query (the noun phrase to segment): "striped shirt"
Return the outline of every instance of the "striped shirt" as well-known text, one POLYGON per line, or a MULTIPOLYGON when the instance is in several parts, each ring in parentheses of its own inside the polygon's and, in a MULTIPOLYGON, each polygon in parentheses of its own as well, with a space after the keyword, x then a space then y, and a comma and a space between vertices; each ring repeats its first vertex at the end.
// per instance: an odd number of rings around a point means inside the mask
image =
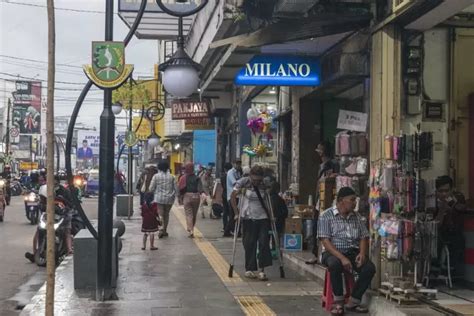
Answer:
POLYGON ((328 238, 337 250, 344 253, 351 249, 358 249, 360 240, 362 239, 369 238, 369 234, 365 222, 358 213, 352 212, 345 218, 341 216, 336 206, 328 209, 319 217, 318 221, 317 234, 319 239, 328 238))
POLYGON ((170 205, 174 204, 176 194, 178 191, 176 182, 174 177, 168 172, 158 171, 158 173, 154 175, 152 179, 149 187, 149 191, 152 192, 154 191, 154 203, 170 205))

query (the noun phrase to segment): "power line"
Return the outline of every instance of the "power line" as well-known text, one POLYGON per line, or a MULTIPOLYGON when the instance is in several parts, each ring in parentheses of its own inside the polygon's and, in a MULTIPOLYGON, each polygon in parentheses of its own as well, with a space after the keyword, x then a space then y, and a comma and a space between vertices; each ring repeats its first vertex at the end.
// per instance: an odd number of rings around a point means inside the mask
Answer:
MULTIPOLYGON (((3 75, 11 77, 25 79, 35 81, 47 82, 47 80, 31 77, 23 76, 15 74, 4 72, 0 72, 1 75, 3 75)), ((74 85, 84 85, 88 82, 73 82, 59 81, 55 81, 55 83, 67 84, 74 85)), ((1 79, 8 81, 14 81, 16 80, 10 79, 0 78, 1 79)))
MULTIPOLYGON (((86 13, 103 14, 106 12, 105 11, 85 10, 76 9, 66 8, 55 7, 55 10, 65 11, 81 13, 86 13)), ((45 5, 40 5, 31 3, 19 2, 14 2, 7 0, 1 0, 1 2, 9 4, 26 6, 33 7, 47 8, 47 6, 45 5)))
MULTIPOLYGON (((40 60, 25 58, 23 58, 12 56, 0 54, 0 57, 5 58, 7 58, 17 60, 33 62, 48 64, 48 63, 49 62, 40 60)), ((76 66, 67 64, 59 63, 54 64, 57 66, 61 66, 74 68, 78 68, 82 69, 82 67, 80 66, 76 66)))

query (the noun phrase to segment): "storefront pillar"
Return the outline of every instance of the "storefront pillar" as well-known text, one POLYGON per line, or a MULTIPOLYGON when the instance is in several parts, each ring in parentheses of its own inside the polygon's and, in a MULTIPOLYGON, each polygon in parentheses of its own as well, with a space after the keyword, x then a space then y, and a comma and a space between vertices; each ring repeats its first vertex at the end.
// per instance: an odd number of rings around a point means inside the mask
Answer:
MULTIPOLYGON (((372 35, 371 62, 371 80, 370 127, 369 137, 370 141, 370 161, 375 162, 383 157, 383 148, 385 135, 398 135, 400 132, 400 121, 402 84, 401 79, 401 31, 399 27, 395 25, 389 25, 380 30, 372 35)), ((376 241, 372 238, 371 242, 372 246, 371 259, 377 267, 377 273, 372 285, 373 287, 378 288, 380 284, 384 271, 397 268, 382 265, 380 253, 380 244, 372 244, 376 241)), ((370 236, 375 236, 373 231, 370 236)))

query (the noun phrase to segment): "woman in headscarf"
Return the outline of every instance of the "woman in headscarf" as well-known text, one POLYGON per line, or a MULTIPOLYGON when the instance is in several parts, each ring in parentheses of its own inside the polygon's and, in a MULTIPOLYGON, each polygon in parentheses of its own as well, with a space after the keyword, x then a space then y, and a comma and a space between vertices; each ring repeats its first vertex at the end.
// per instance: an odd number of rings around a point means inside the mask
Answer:
POLYGON ((183 201, 186 218, 188 237, 193 238, 194 236, 194 227, 196 222, 196 218, 200 203, 200 194, 203 193, 202 183, 199 177, 195 175, 194 170, 194 163, 188 163, 185 167, 185 173, 180 179, 178 185, 180 193, 183 197, 183 201))

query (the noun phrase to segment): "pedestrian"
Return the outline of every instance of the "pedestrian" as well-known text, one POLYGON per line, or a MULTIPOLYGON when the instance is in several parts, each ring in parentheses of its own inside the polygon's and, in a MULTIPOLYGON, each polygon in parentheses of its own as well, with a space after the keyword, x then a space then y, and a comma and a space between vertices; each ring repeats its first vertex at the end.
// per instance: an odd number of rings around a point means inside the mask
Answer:
POLYGON ((180 178, 179 187, 180 194, 183 196, 183 201, 186 218, 188 237, 194 238, 194 227, 196 223, 196 219, 200 203, 200 194, 203 193, 202 185, 201 181, 199 177, 195 175, 194 170, 194 164, 191 162, 185 166, 185 174, 180 178))
POLYGON ((222 197, 223 215, 222 213, 223 227, 222 232, 224 233, 223 237, 229 237, 233 236, 230 233, 226 234, 226 228, 228 224, 229 220, 230 208, 227 191, 227 175, 228 171, 232 169, 232 164, 228 162, 224 164, 224 170, 221 175, 220 180, 222 187, 222 197))
POLYGON ((344 315, 344 296, 342 274, 343 272, 350 273, 354 270, 358 272, 358 277, 351 294, 348 304, 345 306, 346 310, 353 311, 359 313, 367 313, 369 310, 361 305, 362 296, 368 288, 376 271, 375 265, 368 259, 369 241, 369 234, 365 222, 359 214, 354 212, 357 202, 357 197, 353 189, 349 187, 343 187, 337 192, 336 205, 328 209, 320 216, 317 230, 319 238, 325 250, 322 255, 322 263, 328 267, 334 299, 334 303, 330 310, 332 315, 344 315))
POLYGON ((268 279, 264 271, 265 267, 272 266, 272 257, 270 249, 270 244, 269 231, 271 230, 270 217, 270 210, 265 202, 267 195, 266 189, 263 183, 264 171, 262 167, 257 165, 251 168, 249 177, 244 177, 237 181, 231 195, 231 205, 235 212, 236 216, 239 216, 242 223, 242 240, 245 252, 245 277, 252 279, 257 278, 262 281, 266 281, 268 279), (240 208, 237 205, 237 196, 241 197, 240 208), (258 246, 258 259, 257 256, 257 244, 258 246), (258 273, 255 272, 260 269, 258 273))
MULTIPOLYGON (((208 209, 211 203, 209 201, 213 188, 213 185, 212 170, 211 168, 207 168, 201 167, 202 169, 199 177, 201 180, 202 185, 203 189, 203 193, 201 196, 200 208, 201 212, 202 218, 205 218, 205 209, 208 209)), ((210 213, 210 218, 212 218, 212 210, 210 213)))
POLYGON ((142 172, 141 173, 136 185, 136 191, 139 192, 140 196, 140 204, 141 206, 144 202, 144 197, 142 192, 140 192, 144 182, 145 182, 148 171, 148 168, 144 168, 142 172))
POLYGON ((142 250, 145 250, 146 248, 147 237, 150 236, 150 250, 157 250, 158 248, 154 246, 154 235, 159 229, 160 222, 159 221, 159 217, 157 209, 157 204, 153 200, 153 193, 147 192, 144 196, 144 202, 142 206, 141 214, 142 218, 142 232, 144 233, 143 238, 143 245, 142 250))
MULTIPOLYGON (((240 159, 237 159, 234 163, 232 168, 227 172, 226 182, 227 188, 227 200, 230 206, 231 197, 233 190, 234 186, 238 180, 242 177, 242 163, 240 159)), ((229 207, 229 220, 224 230, 224 236, 232 236, 232 232, 234 231, 235 225, 235 218, 234 209, 231 207, 229 207)))
POLYGON ((330 143, 325 140, 317 145, 316 151, 319 162, 318 182, 317 187, 316 205, 313 214, 313 228, 312 237, 313 241, 312 252, 314 256, 313 258, 305 262, 307 264, 316 264, 318 261, 318 246, 317 229, 319 212, 324 210, 319 210, 319 187, 321 182, 324 182, 325 178, 330 177, 336 177, 338 170, 338 166, 336 161, 335 163, 332 153, 332 147, 330 143))
MULTIPOLYGON (((270 183, 270 197, 272 204, 274 213, 276 230, 277 230, 277 235, 281 240, 281 236, 283 236, 285 221, 288 216, 288 209, 286 204, 284 200, 280 195, 280 185, 276 180, 270 183)), ((275 247, 275 242, 274 245, 275 247)))
POLYGON ((157 166, 149 166, 148 168, 147 166, 147 171, 143 182, 141 187, 140 192, 144 194, 150 192, 151 192, 150 187, 151 181, 154 176, 157 172, 158 171, 156 167, 157 166))
POLYGON ((175 179, 173 175, 171 175, 168 162, 164 161, 158 164, 158 172, 154 175, 152 179, 149 187, 149 191, 154 193, 154 202, 157 203, 158 211, 162 225, 159 232, 158 237, 160 238, 164 237, 168 237, 168 233, 167 229, 169 221, 170 213, 172 206, 174 203, 177 192, 177 188, 175 179))

